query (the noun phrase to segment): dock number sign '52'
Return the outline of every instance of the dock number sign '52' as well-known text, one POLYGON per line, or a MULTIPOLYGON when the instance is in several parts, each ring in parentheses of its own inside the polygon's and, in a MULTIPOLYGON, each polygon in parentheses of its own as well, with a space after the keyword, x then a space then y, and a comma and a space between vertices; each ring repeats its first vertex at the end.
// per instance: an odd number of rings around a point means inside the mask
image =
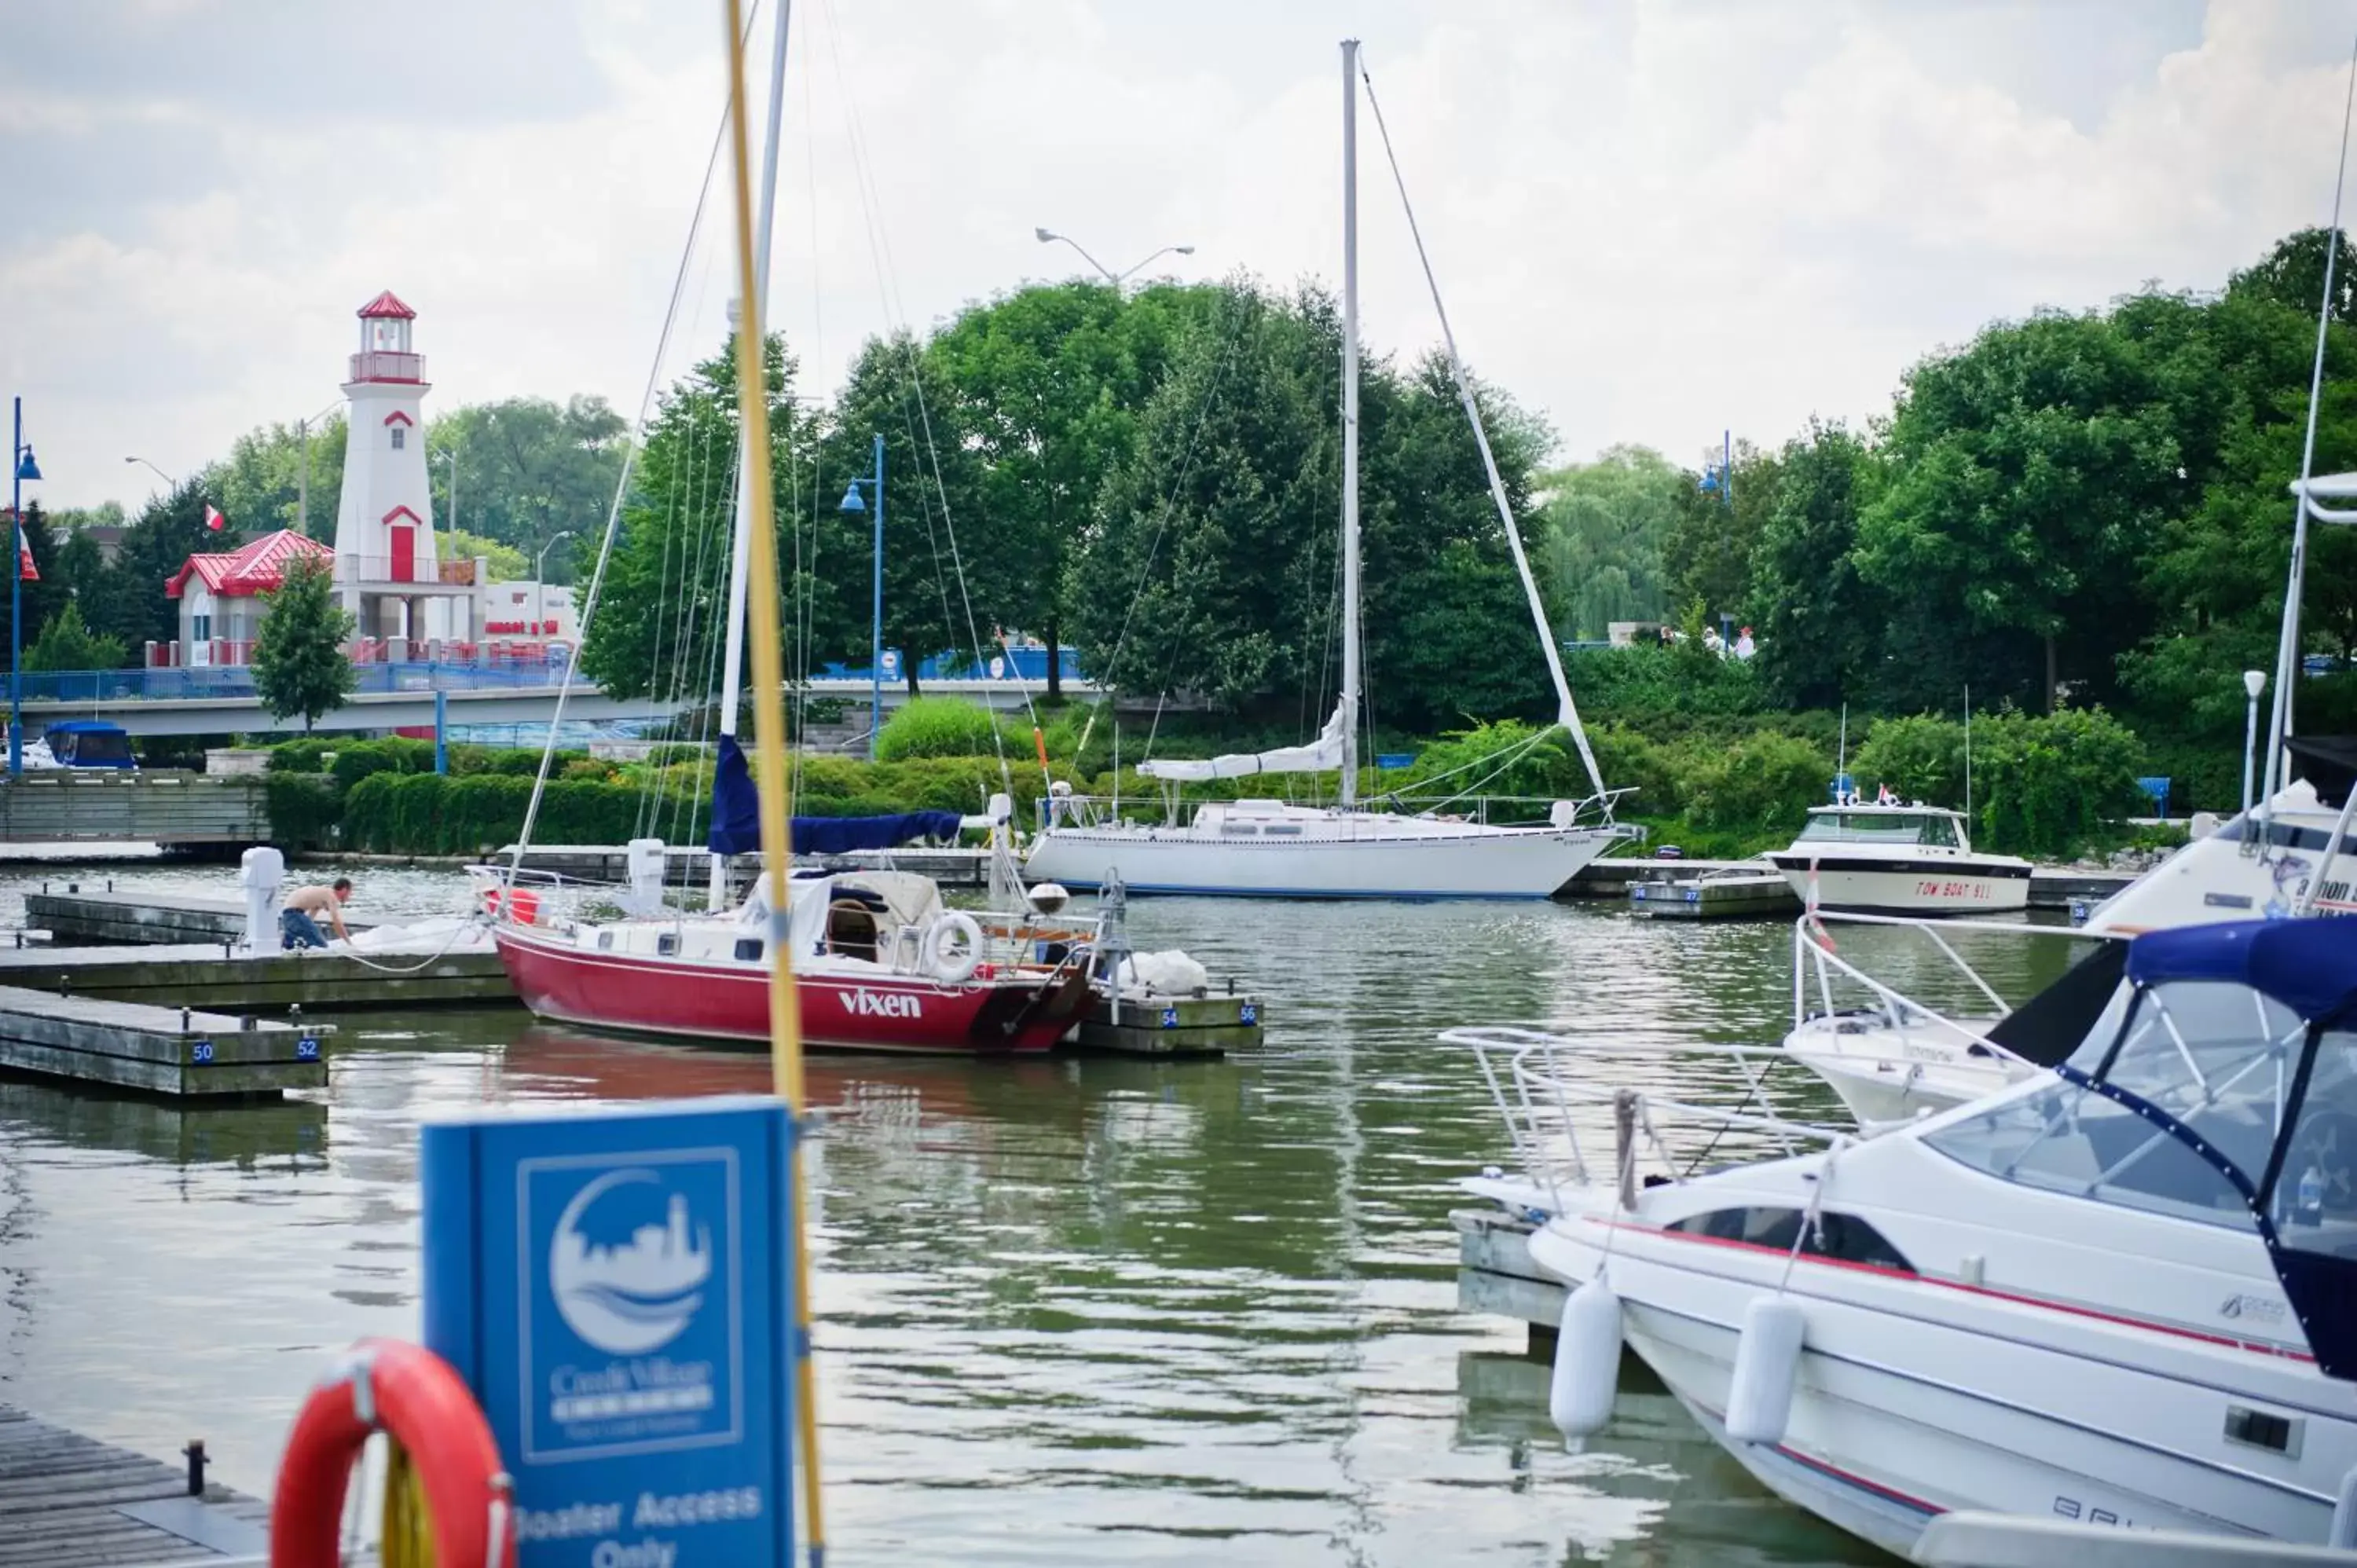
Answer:
POLYGON ((791 1553, 787 1249, 778 1201, 790 1128, 774 1101, 729 1100, 558 1119, 485 1119, 428 1127, 425 1135, 426 1339, 474 1388, 514 1477, 521 1568, 686 1568, 689 1564, 784 1561, 791 1553))

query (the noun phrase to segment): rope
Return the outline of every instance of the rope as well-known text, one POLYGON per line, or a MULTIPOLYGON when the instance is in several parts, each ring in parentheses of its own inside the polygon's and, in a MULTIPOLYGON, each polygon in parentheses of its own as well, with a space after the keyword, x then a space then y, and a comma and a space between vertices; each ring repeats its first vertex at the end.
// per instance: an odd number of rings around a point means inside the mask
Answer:
POLYGON ((377 963, 356 950, 349 949, 339 956, 347 957, 375 972, 393 975, 404 975, 416 973, 447 957, 461 938, 488 923, 479 913, 455 929, 440 949, 414 965, 399 966, 377 963))

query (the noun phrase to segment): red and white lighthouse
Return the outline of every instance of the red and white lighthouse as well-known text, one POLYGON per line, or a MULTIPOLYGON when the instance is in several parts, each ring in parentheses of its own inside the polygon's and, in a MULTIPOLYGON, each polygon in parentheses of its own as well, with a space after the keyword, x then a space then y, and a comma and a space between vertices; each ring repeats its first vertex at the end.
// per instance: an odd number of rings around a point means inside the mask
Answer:
POLYGON ((360 348, 350 359, 350 378, 342 388, 349 403, 348 444, 334 542, 337 580, 348 607, 360 617, 362 639, 407 639, 448 633, 444 628, 426 628, 421 601, 441 596, 422 406, 426 391, 424 360, 412 344, 415 312, 388 290, 359 309, 360 348))

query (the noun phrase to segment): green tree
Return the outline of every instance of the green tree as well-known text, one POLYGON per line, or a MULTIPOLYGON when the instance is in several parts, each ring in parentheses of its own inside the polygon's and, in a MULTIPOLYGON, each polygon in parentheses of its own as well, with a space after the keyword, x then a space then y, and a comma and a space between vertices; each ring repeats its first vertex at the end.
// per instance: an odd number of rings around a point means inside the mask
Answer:
POLYGON ((1217 290, 1203 286, 1155 285, 1132 295, 1112 286, 1078 281, 1028 287, 965 311, 924 349, 957 397, 958 423, 980 461, 980 517, 964 521, 975 549, 985 549, 1016 568, 996 585, 993 614, 1038 635, 1049 648, 1049 696, 1061 696, 1056 651, 1070 617, 1072 560, 1085 539, 1102 478, 1133 450, 1140 410, 1166 375, 1185 333, 1209 311, 1217 290))
POLYGON ((1665 607, 1700 599, 1714 628, 1722 615, 1742 620, 1752 597, 1760 538, 1780 498, 1782 474, 1780 455, 1761 451, 1747 439, 1734 444, 1731 482, 1705 490, 1702 475, 1687 472, 1671 494, 1675 510, 1661 542, 1665 607))
POLYGON ((119 639, 94 635, 86 624, 78 602, 69 598, 45 623, 38 637, 23 653, 23 668, 35 671, 83 671, 117 669, 126 662, 125 648, 119 639))
POLYGON ((1532 480, 1538 499, 1530 543, 1549 590, 1558 634, 1567 639, 1602 640, 1614 621, 1660 621, 1669 605, 1662 552, 1691 478, 1650 447, 1621 446, 1609 448, 1594 461, 1539 473, 1532 480))
POLYGON ((344 646, 356 629, 354 617, 336 600, 331 571, 325 563, 299 559, 290 564, 279 587, 264 596, 269 610, 259 630, 252 656, 252 672, 256 693, 272 717, 283 721, 300 714, 307 734, 317 718, 340 707, 356 688, 357 679, 344 646))
MULTIPOLYGON (((461 529, 534 554, 561 532, 593 540, 602 536, 628 447, 629 425, 601 397, 576 395, 562 404, 542 398, 522 397, 456 408, 430 419, 425 438, 439 525, 461 529), (457 507, 452 507, 450 454, 457 458, 457 507)), ((548 561, 553 582, 571 568, 572 557, 552 551, 548 561)))
POLYGON ((240 520, 230 516, 222 532, 212 532, 204 525, 210 475, 202 473, 148 502, 125 531, 114 568, 120 591, 85 603, 85 611, 94 630, 119 637, 132 649, 148 640, 170 641, 178 638, 178 602, 165 596, 164 586, 193 553, 228 552, 246 541, 240 520))
MULTIPOLYGON (((529 580, 534 563, 520 549, 463 531, 452 531, 443 533, 436 542, 440 559, 447 561, 482 558, 488 561, 489 581, 495 582, 529 580)), ((552 576, 555 575, 557 559, 561 552, 550 553, 552 576)))
MULTIPOLYGON (((2323 277, 2330 231, 2312 227, 2298 231, 2277 242, 2266 258, 2230 276, 2228 295, 2257 298, 2287 309, 2312 325, 2323 298, 2323 277)), ((2334 271, 2331 318, 2343 326, 2357 325, 2357 251, 2343 233, 2334 271)))
POLYGON ((1788 444, 1781 456, 1781 478, 1772 510, 1763 522, 1756 556, 1753 607, 1762 678, 1772 693, 1790 706, 1824 708, 1842 703, 1874 671, 1881 639, 1881 596, 1858 571, 1854 553, 1859 518, 1881 481, 1880 468, 1866 443, 1841 424, 1812 422, 1807 435, 1788 444))
POLYGON ((282 529, 297 530, 317 539, 333 539, 348 437, 344 414, 338 413, 305 430, 293 424, 267 424, 237 437, 227 458, 208 467, 201 480, 213 502, 246 536, 257 536, 282 529))
MULTIPOLYGON (((26 503, 21 525, 24 543, 31 554, 39 578, 25 580, 16 591, 21 597, 23 642, 29 645, 37 632, 70 599, 70 585, 58 573, 58 550, 48 518, 38 503, 26 503)), ((14 613, 5 596, 0 596, 0 630, 14 626, 8 617, 14 613)), ((5 514, 5 505, 0 505, 0 514, 5 514)))

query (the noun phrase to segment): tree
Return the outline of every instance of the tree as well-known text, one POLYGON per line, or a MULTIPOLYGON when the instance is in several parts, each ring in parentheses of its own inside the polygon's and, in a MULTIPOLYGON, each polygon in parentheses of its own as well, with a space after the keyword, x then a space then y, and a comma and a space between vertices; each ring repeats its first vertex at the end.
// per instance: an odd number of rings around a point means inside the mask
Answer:
POLYGON ((1663 547, 1692 479, 1656 452, 1643 446, 1621 446, 1607 449, 1595 461, 1540 473, 1531 481, 1540 494, 1530 542, 1555 607, 1557 634, 1571 639, 1602 640, 1612 622, 1657 621, 1664 617, 1669 602, 1663 566, 1663 547))
MULTIPOLYGON (((2229 277, 2228 295, 2258 298, 2292 311, 2312 326, 2323 299, 2324 271, 2329 242, 2329 231, 2307 227, 2279 241, 2266 259, 2229 277)), ((2357 247, 2352 247, 2344 232, 2334 266, 2331 319, 2344 326, 2357 325, 2357 247)))
POLYGON ((1756 555, 1752 620, 1761 628, 1759 657, 1764 681, 1783 702, 1794 707, 1829 707, 1863 690, 1881 641, 1881 596, 1861 576, 1854 555, 1859 518, 1880 483, 1880 471, 1867 444, 1841 424, 1812 422, 1807 435, 1787 444, 1781 456, 1781 480, 1772 509, 1763 522, 1756 555))
POLYGON ((165 596, 164 586, 193 553, 230 552, 246 540, 243 525, 232 515, 222 532, 207 530, 204 521, 210 471, 205 471, 150 501, 125 531, 114 567, 119 591, 85 604, 94 630, 122 638, 128 647, 178 638, 178 604, 165 596))
POLYGON ((1752 597, 1760 533, 1777 504, 1781 477, 1780 457, 1762 452, 1746 440, 1734 444, 1731 478, 1710 489, 1703 489, 1702 476, 1686 471, 1683 484, 1673 492, 1675 512, 1660 545, 1668 604, 1682 606, 1698 597, 1705 603, 1706 618, 1714 625, 1720 615, 1742 618, 1752 597))
MULTIPOLYGON (((68 585, 57 575, 57 551, 48 520, 38 503, 27 503, 21 524, 25 546, 31 553, 39 578, 25 580, 16 590, 22 604, 23 643, 29 644, 34 635, 70 597, 68 585)), ((8 629, 11 608, 7 596, 0 596, 0 632, 16 638, 8 629)), ((0 505, 0 514, 5 514, 5 505, 0 505)))
POLYGON ((251 668, 256 693, 272 716, 282 721, 299 714, 308 734, 317 718, 339 708, 356 689, 357 678, 344 646, 355 630, 355 618, 336 600, 328 564, 312 559, 299 559, 290 564, 279 587, 264 596, 269 607, 255 641, 251 668))
POLYGON ((1081 547, 1103 477, 1132 451, 1139 412, 1166 375, 1184 333, 1210 309, 1215 288, 1158 285, 1131 295, 1115 287, 1076 281, 1029 287, 967 310, 924 349, 958 399, 958 421, 981 461, 981 516, 967 521, 966 551, 997 557, 1015 569, 1002 575, 996 607, 1009 622, 1038 634, 1049 649, 1049 695, 1061 696, 1057 650, 1070 613, 1071 562, 1081 547))
MULTIPOLYGON (((455 408, 430 420, 425 436, 430 474, 438 506, 437 521, 533 554, 565 530, 586 539, 601 538, 628 448, 629 424, 600 397, 576 395, 564 403, 527 397, 455 408), (449 454, 457 455, 457 508, 451 508, 449 454)), ((553 581, 571 568, 567 555, 552 551, 548 560, 553 581)))
POLYGON ((48 671, 111 670, 123 667, 126 661, 125 648, 119 639, 93 635, 84 621, 78 601, 70 599, 48 618, 37 639, 24 651, 22 664, 26 670, 48 671))
POLYGON ((214 503, 232 523, 252 537, 283 529, 297 530, 322 540, 333 539, 348 437, 344 414, 338 413, 305 430, 292 424, 265 424, 236 438, 228 458, 207 467, 200 478, 214 503))

